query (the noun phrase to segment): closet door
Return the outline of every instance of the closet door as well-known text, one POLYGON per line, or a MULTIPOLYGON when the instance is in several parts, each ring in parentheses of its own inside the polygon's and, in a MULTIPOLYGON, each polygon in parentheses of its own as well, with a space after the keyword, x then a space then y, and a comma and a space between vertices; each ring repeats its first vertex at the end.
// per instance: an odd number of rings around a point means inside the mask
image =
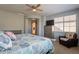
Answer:
POLYGON ((31 29, 33 30, 31 31, 33 35, 37 35, 37 20, 32 20, 31 25, 32 28, 31 29))

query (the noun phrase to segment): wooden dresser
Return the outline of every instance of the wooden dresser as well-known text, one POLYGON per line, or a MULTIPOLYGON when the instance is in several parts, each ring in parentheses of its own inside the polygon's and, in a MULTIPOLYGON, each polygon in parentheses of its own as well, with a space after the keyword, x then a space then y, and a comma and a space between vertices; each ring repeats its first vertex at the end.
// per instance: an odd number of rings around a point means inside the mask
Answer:
POLYGON ((44 36, 50 38, 54 38, 54 27, 52 26, 44 26, 44 36))

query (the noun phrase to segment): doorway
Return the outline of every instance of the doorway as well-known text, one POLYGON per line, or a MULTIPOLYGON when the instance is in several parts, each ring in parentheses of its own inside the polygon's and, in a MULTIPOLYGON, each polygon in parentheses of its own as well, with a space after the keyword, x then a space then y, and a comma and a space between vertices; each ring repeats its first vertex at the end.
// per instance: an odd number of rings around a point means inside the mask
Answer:
POLYGON ((38 32, 39 28, 38 23, 39 23, 37 18, 35 18, 31 20, 31 31, 32 35, 38 35, 39 33, 38 34, 39 30, 38 32))
POLYGON ((25 30, 27 30, 28 29, 28 31, 27 31, 29 34, 32 34, 32 35, 39 35, 39 19, 36 18, 29 18, 27 23, 27 19, 25 24, 26 24, 25 27, 26 29, 25 30), (28 24, 27 24, 28 23, 28 24))

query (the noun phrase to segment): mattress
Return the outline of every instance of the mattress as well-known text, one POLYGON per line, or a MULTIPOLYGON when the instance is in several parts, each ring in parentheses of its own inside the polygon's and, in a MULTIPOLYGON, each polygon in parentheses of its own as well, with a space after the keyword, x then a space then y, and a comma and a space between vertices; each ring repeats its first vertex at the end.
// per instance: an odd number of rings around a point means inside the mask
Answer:
POLYGON ((13 41, 12 42, 12 47, 13 48, 2 51, 0 51, 0 54, 45 54, 50 51, 54 52, 54 47, 52 41, 50 39, 39 36, 37 36, 29 34, 20 34, 16 35, 17 38, 17 40, 13 41))

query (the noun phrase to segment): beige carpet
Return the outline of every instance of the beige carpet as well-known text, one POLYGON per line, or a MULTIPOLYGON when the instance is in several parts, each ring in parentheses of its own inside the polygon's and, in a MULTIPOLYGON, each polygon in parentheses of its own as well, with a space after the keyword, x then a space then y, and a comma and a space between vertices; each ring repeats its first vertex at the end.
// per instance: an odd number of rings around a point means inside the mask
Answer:
POLYGON ((79 45, 78 47, 74 47, 68 48, 60 44, 59 43, 58 41, 54 43, 55 47, 55 52, 53 53, 58 54, 79 54, 79 45))

